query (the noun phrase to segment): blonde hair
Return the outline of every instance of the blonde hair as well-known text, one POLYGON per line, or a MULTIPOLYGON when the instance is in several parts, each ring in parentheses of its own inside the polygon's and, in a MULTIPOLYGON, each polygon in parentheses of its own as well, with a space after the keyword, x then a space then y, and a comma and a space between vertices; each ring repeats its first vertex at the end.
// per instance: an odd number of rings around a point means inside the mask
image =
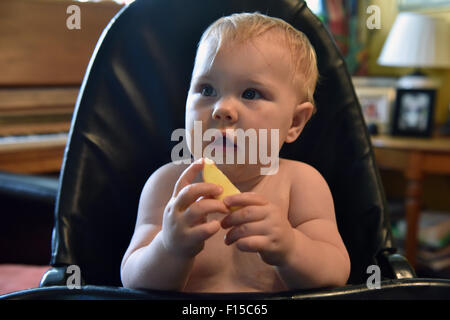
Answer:
POLYGON ((228 42, 233 41, 245 41, 257 37, 270 30, 280 30, 284 36, 287 45, 290 50, 293 67, 293 76, 298 80, 298 75, 302 76, 301 81, 297 82, 301 90, 305 90, 306 100, 314 104, 313 96, 318 77, 317 59, 315 51, 305 34, 299 31, 283 20, 278 18, 271 17, 256 12, 254 13, 240 13, 220 18, 208 27, 203 34, 199 42, 198 47, 207 41, 209 45, 215 45, 215 52, 213 55, 213 59, 222 46, 228 42))

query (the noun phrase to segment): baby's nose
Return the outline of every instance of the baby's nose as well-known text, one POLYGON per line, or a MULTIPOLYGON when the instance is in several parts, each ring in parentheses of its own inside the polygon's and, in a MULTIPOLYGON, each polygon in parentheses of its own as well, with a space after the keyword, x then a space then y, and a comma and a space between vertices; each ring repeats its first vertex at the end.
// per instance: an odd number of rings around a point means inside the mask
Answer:
POLYGON ((233 107, 228 104, 230 103, 219 103, 214 110, 212 114, 212 119, 221 121, 219 120, 230 122, 235 122, 237 119, 237 111, 233 107))
POLYGON ((218 112, 214 112, 213 115, 213 119, 216 120, 221 120, 232 121, 233 119, 233 117, 229 114, 222 113, 218 112))

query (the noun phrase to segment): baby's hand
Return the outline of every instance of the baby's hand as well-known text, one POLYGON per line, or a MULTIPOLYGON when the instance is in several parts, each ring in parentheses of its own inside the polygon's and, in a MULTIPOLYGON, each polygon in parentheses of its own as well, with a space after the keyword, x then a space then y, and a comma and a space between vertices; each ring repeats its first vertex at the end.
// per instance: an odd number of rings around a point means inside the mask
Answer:
POLYGON ((202 160, 193 163, 182 173, 175 186, 173 194, 164 211, 162 226, 162 237, 165 248, 179 256, 188 257, 193 257, 199 253, 204 247, 204 241, 220 230, 220 222, 216 220, 207 222, 207 215, 211 213, 222 213, 227 214, 229 211, 222 201, 212 198, 224 192, 221 186, 210 183, 191 183, 202 169, 204 164, 202 160))
POLYGON ((251 192, 248 192, 225 197, 224 202, 228 207, 237 206, 243 207, 233 212, 224 218, 221 223, 222 227, 226 229, 232 228, 226 235, 225 242, 228 246, 236 242, 236 245, 240 250, 248 252, 258 252, 263 260, 270 265, 280 266, 284 264, 294 249, 294 231, 287 217, 278 206, 268 201, 261 195, 251 192))

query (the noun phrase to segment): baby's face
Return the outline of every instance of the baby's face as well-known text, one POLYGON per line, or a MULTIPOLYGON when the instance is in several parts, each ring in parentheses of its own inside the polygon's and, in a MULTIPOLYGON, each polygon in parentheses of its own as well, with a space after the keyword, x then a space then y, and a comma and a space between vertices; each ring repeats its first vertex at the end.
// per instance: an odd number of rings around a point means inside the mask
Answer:
MULTIPOLYGON (((267 129, 269 138, 271 130, 275 129, 279 130, 278 152, 285 141, 292 123, 295 108, 299 103, 299 93, 296 89, 292 80, 291 59, 289 50, 272 30, 262 35, 244 43, 234 43, 223 45, 212 62, 212 55, 214 47, 206 43, 200 46, 194 68, 186 105, 186 129, 193 138, 194 130, 194 121, 200 121, 203 133, 208 129, 214 128, 223 132, 227 129, 254 129, 258 132, 262 129, 267 129)), ((203 141, 202 150, 208 145, 212 141, 203 141)), ((188 143, 192 153, 193 142, 192 138, 188 143)), ((231 135, 226 135, 229 140, 236 139, 231 135)), ((269 139, 266 146, 270 149, 271 143, 269 139)), ((246 154, 248 154, 248 146, 246 146, 246 154)))

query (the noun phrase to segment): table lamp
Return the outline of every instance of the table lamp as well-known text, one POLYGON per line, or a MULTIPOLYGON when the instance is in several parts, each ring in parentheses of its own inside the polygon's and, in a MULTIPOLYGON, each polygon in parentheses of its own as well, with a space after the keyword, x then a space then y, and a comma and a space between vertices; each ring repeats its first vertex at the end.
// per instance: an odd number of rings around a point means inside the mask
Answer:
POLYGON ((440 86, 439 80, 423 75, 420 68, 450 68, 450 39, 449 26, 445 20, 413 12, 400 12, 397 16, 377 61, 381 65, 395 67, 414 67, 414 72, 399 79, 397 83, 397 93, 393 115, 391 134, 397 135, 430 137, 432 133, 434 105, 436 89, 440 86))
POLYGON ((446 68, 450 67, 450 35, 448 26, 445 20, 412 12, 400 12, 397 17, 385 43, 377 62, 381 65, 397 67, 412 67, 416 68, 416 73, 421 68, 446 68))

